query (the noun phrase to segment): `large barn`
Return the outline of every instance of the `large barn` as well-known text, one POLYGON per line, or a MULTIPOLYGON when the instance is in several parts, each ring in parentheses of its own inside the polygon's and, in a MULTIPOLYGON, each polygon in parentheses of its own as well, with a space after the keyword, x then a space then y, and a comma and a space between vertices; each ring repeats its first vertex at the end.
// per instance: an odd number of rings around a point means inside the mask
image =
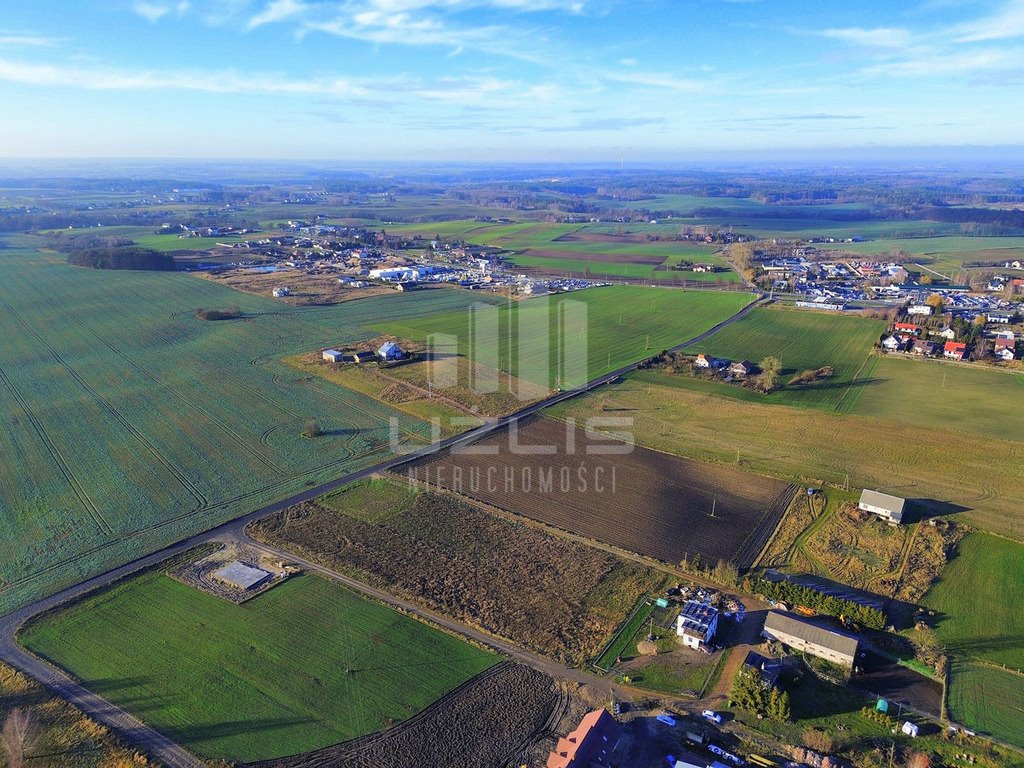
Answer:
POLYGON ((767 638, 778 641, 797 650, 814 655, 839 665, 850 667, 854 666, 860 641, 855 636, 826 627, 821 624, 790 614, 777 611, 769 611, 762 634, 767 638))

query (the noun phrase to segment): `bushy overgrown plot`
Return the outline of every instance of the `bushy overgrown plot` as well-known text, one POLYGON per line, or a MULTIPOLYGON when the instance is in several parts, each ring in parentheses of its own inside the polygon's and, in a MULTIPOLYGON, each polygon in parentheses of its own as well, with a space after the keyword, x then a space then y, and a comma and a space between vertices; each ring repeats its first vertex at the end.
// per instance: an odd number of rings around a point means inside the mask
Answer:
POLYGON ((405 469, 422 480, 536 520, 635 552, 675 564, 685 558, 712 566, 719 558, 741 567, 749 566, 760 552, 795 492, 795 486, 725 466, 708 464, 636 447, 624 455, 590 454, 587 449, 599 447, 584 431, 566 423, 540 418, 520 426, 515 439, 520 446, 550 446, 555 452, 529 455, 510 451, 511 436, 505 429, 478 444, 482 451, 497 450, 493 453, 446 453, 415 463, 405 469))
POLYGON ((584 664, 602 645, 639 597, 661 587, 663 576, 650 568, 631 563, 601 550, 552 536, 533 526, 508 520, 443 494, 425 493, 412 497, 402 483, 357 484, 326 498, 321 504, 304 504, 267 518, 249 527, 255 536, 414 600, 426 606, 540 652, 575 664, 584 664))

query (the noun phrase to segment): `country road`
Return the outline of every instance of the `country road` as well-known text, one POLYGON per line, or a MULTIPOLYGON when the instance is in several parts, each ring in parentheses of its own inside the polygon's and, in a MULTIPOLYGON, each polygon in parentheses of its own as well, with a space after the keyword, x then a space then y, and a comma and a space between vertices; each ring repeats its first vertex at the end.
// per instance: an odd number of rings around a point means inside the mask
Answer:
MULTIPOLYGON (((0 660, 33 678, 56 695, 67 700, 91 717, 122 737, 127 743, 171 768, 203 768, 204 762, 134 716, 84 688, 64 672, 30 653, 18 644, 16 636, 20 628, 32 618, 138 572, 155 566, 172 556, 206 543, 235 541, 252 542, 245 530, 250 523, 299 503, 308 501, 356 481, 441 450, 467 446, 514 422, 538 413, 548 407, 596 389, 638 368, 638 361, 602 375, 577 388, 564 391, 482 426, 404 455, 400 455, 285 498, 84 581, 0 618, 0 660)), ((523 663, 560 678, 592 684, 601 679, 582 671, 571 669, 474 628, 436 614, 289 553, 281 553, 288 558, 371 597, 420 616, 432 623, 489 646, 523 663)), ((668 351, 676 351, 705 340, 719 330, 741 319, 765 299, 760 295, 731 316, 699 335, 675 345, 668 351)))

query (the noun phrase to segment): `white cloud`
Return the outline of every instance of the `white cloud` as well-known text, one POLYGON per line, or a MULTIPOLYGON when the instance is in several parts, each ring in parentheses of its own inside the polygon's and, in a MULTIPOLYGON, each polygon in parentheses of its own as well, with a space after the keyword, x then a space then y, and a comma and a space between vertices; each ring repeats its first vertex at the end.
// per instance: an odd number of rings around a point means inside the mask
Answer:
POLYGON ((57 40, 54 38, 36 35, 16 34, 12 34, 4 35, 0 34, 0 46, 11 47, 47 47, 55 45, 57 40))
POLYGON ((912 40, 912 36, 908 30, 899 28, 872 28, 850 27, 848 28, 833 28, 824 30, 819 33, 825 37, 854 43, 862 46, 886 48, 902 48, 908 46, 912 40))
POLYGON ((691 78, 681 78, 667 73, 651 72, 630 72, 615 72, 605 73, 604 78, 609 81, 625 84, 635 85, 643 87, 693 93, 707 90, 709 82, 691 78))
POLYGON ((306 10, 306 5, 300 0, 271 0, 260 13, 252 17, 246 27, 251 30, 264 25, 283 21, 298 15, 306 10))
POLYGON ((176 16, 181 17, 190 9, 191 5, 190 0, 181 0, 177 3, 165 2, 155 2, 151 0, 137 0, 132 7, 133 11, 153 24, 173 12, 176 16))
POLYGON ((957 37, 955 42, 966 43, 1009 39, 1024 36, 1024 0, 1010 0, 996 13, 988 17, 961 25, 953 30, 957 37))
POLYGON ((994 72, 1016 70, 1024 67, 1024 56, 1018 51, 990 50, 980 50, 960 53, 936 53, 916 56, 905 60, 886 62, 865 68, 862 73, 871 76, 924 77, 942 75, 970 75, 982 72, 994 72))

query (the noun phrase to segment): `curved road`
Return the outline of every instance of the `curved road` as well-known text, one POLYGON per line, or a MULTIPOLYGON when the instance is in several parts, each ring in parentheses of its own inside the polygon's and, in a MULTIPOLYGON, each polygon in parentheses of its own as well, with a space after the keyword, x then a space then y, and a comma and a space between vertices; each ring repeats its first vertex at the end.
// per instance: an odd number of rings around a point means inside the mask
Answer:
MULTIPOLYGON (((252 542, 244 531, 249 523, 299 503, 308 501, 347 484, 441 450, 469 445, 514 422, 537 413, 548 407, 603 386, 638 368, 640 363, 633 363, 601 376, 579 387, 558 393, 508 416, 402 456, 398 456, 293 495, 82 582, 0 618, 0 659, 36 680, 49 690, 117 733, 129 744, 151 756, 170 768, 201 768, 206 764, 165 736, 76 682, 66 673, 28 652, 17 643, 16 634, 27 621, 38 615, 137 572, 157 565, 169 557, 205 543, 236 540, 252 542)), ((289 553, 281 553, 311 570, 322 573, 374 598, 421 616, 429 621, 492 647, 531 666, 564 678, 593 683, 594 678, 586 673, 565 667, 473 628, 418 607, 289 553)), ((761 295, 735 314, 704 332, 671 348, 673 352, 703 341, 722 328, 742 318, 765 299, 761 295)), ((258 543, 264 549, 274 549, 258 543)))

